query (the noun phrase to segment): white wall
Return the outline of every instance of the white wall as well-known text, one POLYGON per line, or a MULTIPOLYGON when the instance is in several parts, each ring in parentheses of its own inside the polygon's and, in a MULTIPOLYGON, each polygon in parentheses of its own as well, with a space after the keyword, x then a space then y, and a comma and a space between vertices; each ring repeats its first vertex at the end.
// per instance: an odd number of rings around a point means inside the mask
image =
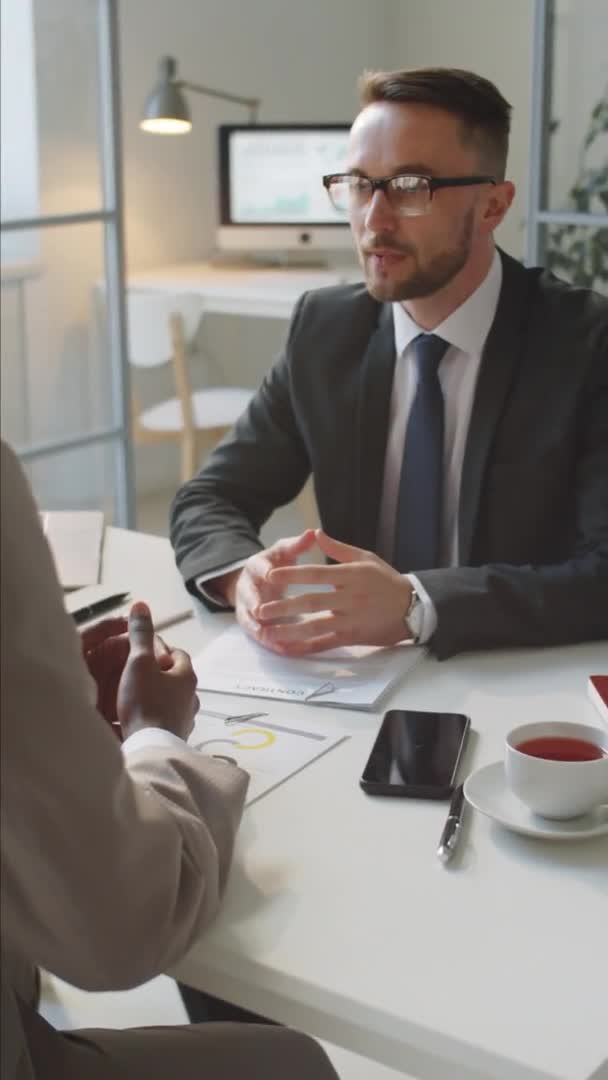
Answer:
POLYGON ((493 81, 513 107, 508 175, 516 185, 517 195, 507 218, 497 233, 497 240, 509 253, 519 258, 523 256, 525 245, 524 230, 527 200, 527 170, 529 151, 533 10, 533 0, 453 0, 396 0, 397 26, 388 57, 388 63, 395 68, 421 67, 439 65, 469 69, 493 81))
MULTIPOLYGON (((350 121, 357 110, 356 80, 363 67, 384 65, 395 25, 395 0, 309 0, 305 5, 299 0, 175 0, 171 4, 137 0, 127 0, 120 7, 122 58, 127 255, 130 267, 140 269, 179 260, 205 258, 212 252, 217 221, 215 140, 217 124, 247 121, 247 111, 243 107, 189 93, 194 128, 188 135, 169 138, 144 134, 138 126, 142 105, 156 76, 158 58, 165 53, 176 57, 182 78, 239 94, 261 98, 260 121, 350 121)), ((232 319, 210 316, 205 322, 202 341, 210 364, 195 367, 195 380, 221 378, 234 384, 257 385, 279 349, 285 332, 285 323, 276 320, 232 319)), ((160 484, 173 485, 177 474, 177 456, 165 447, 151 447, 136 455, 139 486, 144 490, 160 484)), ((137 378, 138 392, 145 402, 168 387, 163 379, 149 372, 144 379, 137 378)))
MULTIPOLYGON (((262 99, 261 121, 349 121, 357 110, 356 79, 365 67, 403 67, 441 64, 471 68, 494 80, 515 108, 509 170, 518 188, 517 200, 498 238, 505 248, 518 257, 523 255, 527 157, 528 153, 532 10, 531 0, 431 0, 317 0, 304 5, 298 0, 260 0, 246 5, 240 0, 178 0, 170 5, 131 0, 121 6, 127 242, 129 266, 139 268, 185 259, 204 258, 213 247, 216 218, 215 161, 215 124, 245 119, 244 108, 190 95, 194 130, 187 136, 169 139, 142 134, 137 125, 140 109, 155 75, 157 58, 164 53, 176 56, 182 77, 262 99)), ((282 342, 285 326, 277 322, 209 318, 204 329, 204 345, 215 369, 220 366, 227 381, 257 383, 282 342)), ((138 455, 140 483, 145 487, 175 473, 175 460, 167 460, 166 449, 138 455)), ((162 386, 158 380, 147 383, 157 392, 162 386)))
POLYGON ((157 59, 164 51, 177 57, 183 77, 247 95, 262 97, 261 120, 349 120, 356 110, 356 78, 365 67, 407 67, 439 64, 469 68, 493 80, 514 107, 509 171, 518 188, 517 199, 498 239, 517 257, 524 253, 523 224, 525 219, 531 78, 532 1, 524 0, 425 0, 378 0, 373 4, 356 0, 322 0, 304 5, 298 0, 258 0, 248 5, 239 0, 209 0, 204 4, 183 0, 170 5, 131 0, 121 5, 124 99, 125 173, 128 216, 127 235, 130 265, 142 268, 172 259, 196 257, 212 249, 215 220, 215 124, 246 119, 244 108, 190 95, 194 126, 190 136, 165 139, 144 134, 136 127, 140 108, 153 81, 157 59))
MULTIPOLYGON (((0 215, 3 220, 18 219, 38 213, 38 170, 32 15, 30 0, 0 0, 0 128, 1 142, 0 165, 0 215)), ((2 261, 35 259, 39 253, 36 233, 3 233, 1 239, 2 261)))
POLYGON ((174 259, 202 257, 212 249, 216 221, 215 178, 215 128, 221 122, 246 122, 248 112, 241 106, 188 94, 193 116, 193 132, 181 137, 163 137, 142 133, 137 126, 142 104, 155 78, 158 57, 166 53, 177 58, 181 76, 192 81, 262 99, 260 121, 350 121, 356 109, 355 79, 364 67, 384 64, 394 27, 395 0, 309 0, 305 4, 298 0, 173 0, 172 4, 137 0, 128 0, 120 6, 124 110, 125 176, 129 265, 140 268, 174 259))

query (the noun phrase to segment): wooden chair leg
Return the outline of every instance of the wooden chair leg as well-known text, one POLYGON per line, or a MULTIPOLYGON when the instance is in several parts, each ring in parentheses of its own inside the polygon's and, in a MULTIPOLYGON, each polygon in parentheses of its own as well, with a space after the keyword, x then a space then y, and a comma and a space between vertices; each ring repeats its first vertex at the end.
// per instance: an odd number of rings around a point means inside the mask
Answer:
POLYGON ((196 469, 196 440, 185 434, 181 442, 181 481, 184 483, 191 479, 196 469))

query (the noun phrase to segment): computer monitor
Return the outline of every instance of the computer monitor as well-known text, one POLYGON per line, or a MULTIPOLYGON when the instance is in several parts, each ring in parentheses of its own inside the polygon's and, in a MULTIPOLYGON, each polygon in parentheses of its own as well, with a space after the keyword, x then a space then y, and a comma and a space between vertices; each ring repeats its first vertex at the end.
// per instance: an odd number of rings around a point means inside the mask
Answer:
POLYGON ((254 253, 308 251, 329 252, 352 247, 348 222, 332 207, 322 183, 322 175, 345 169, 349 124, 267 124, 251 126, 220 125, 219 130, 219 187, 220 221, 217 237, 218 247, 222 250, 254 253))

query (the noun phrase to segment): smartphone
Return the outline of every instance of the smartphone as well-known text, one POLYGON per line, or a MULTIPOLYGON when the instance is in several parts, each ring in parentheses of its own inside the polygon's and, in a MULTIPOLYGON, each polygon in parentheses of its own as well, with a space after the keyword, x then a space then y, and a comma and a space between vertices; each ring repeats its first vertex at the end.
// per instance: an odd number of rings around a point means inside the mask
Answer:
POLYGON ((459 764, 470 726, 470 718, 458 713, 390 710, 385 715, 360 781, 361 786, 367 794, 439 799, 449 798, 452 793, 459 764))

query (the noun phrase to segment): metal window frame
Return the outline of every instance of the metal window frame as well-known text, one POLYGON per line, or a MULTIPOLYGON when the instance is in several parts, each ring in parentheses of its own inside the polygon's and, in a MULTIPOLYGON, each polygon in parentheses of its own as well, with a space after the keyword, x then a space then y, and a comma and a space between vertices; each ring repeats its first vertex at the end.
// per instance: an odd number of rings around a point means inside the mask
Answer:
POLYGON ((608 214, 582 213, 545 209, 547 204, 551 100, 553 77, 555 9, 555 0, 534 0, 534 16, 532 62, 532 87, 530 140, 526 258, 526 265, 544 265, 546 254, 544 224, 568 224, 602 228, 608 227, 608 214))
POLYGON ((130 528, 135 524, 135 510, 132 443, 130 424, 130 377, 128 360, 125 285, 124 212, 122 177, 121 94, 117 0, 97 0, 97 37, 103 208, 95 211, 14 219, 0 223, 0 230, 4 232, 51 228, 97 222, 103 225, 105 285, 107 305, 110 376, 112 388, 113 425, 62 440, 54 440, 18 449, 20 459, 25 462, 43 459, 68 451, 108 443, 119 444, 116 459, 115 494, 118 524, 130 528))

